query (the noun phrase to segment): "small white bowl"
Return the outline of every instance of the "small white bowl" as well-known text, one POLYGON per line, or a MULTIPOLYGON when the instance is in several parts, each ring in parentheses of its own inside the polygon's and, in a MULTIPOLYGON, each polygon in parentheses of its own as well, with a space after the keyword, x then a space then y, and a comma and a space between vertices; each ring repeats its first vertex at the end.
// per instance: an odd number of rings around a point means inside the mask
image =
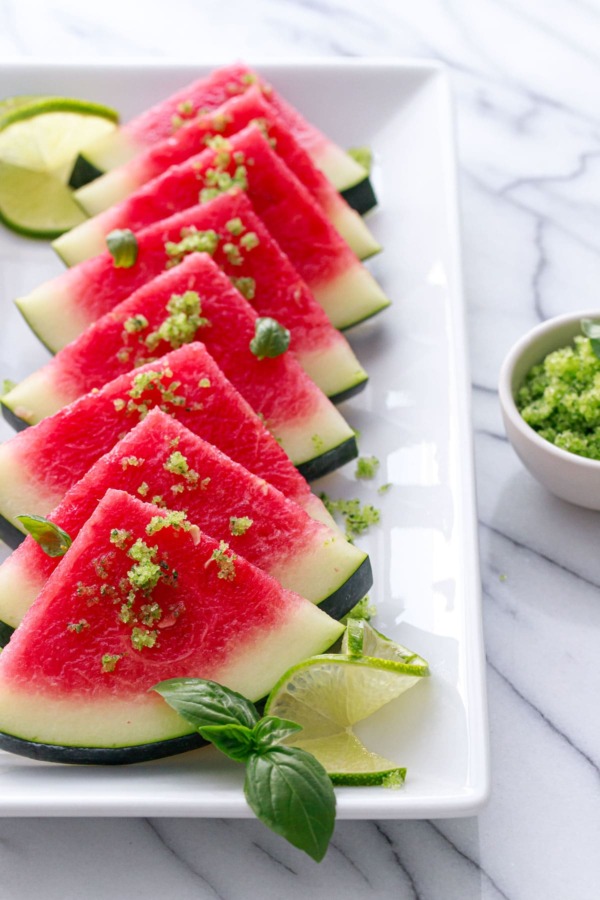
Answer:
POLYGON ((566 451, 545 440, 523 420, 517 408, 514 398, 531 368, 543 360, 548 353, 571 344, 576 335, 581 334, 580 321, 584 318, 600 320, 600 311, 587 310, 555 317, 534 328, 515 344, 502 365, 499 383, 499 397, 507 436, 521 460, 533 476, 550 491, 561 498, 577 505, 596 510, 600 510, 600 461, 589 459, 566 451))

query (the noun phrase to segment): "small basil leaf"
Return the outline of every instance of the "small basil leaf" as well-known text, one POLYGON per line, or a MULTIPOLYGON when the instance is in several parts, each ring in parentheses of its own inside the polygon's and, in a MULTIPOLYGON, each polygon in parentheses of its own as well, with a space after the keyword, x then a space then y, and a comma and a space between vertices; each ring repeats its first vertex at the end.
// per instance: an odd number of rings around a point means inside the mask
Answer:
POLYGON ((197 729, 202 737, 213 744, 216 748, 229 757, 240 762, 245 761, 254 749, 253 731, 248 727, 240 725, 214 725, 201 727, 197 729))
POLYGON ((250 351, 260 360, 266 357, 270 358, 274 358, 286 352, 290 344, 290 332, 275 319, 270 317, 260 317, 256 319, 255 328, 255 336, 250 343, 250 351))
POLYGON ((130 268, 135 264, 138 254, 138 243, 135 234, 129 229, 117 229, 110 232, 106 237, 106 241, 109 252, 113 258, 115 267, 120 268, 130 268))
POLYGON ((287 737, 297 732, 302 730, 303 727, 294 722, 273 716, 265 716, 254 726, 253 735, 258 753, 269 749, 282 741, 287 737))
POLYGON ((159 683, 150 689, 157 691, 176 712, 197 728, 215 725, 240 725, 253 728, 259 717, 254 705, 240 694, 210 680, 190 678, 173 678, 159 683))
POLYGON ((66 531, 47 519, 43 517, 35 515, 20 515, 16 517, 21 521, 29 535, 37 542, 48 556, 53 557, 59 557, 64 555, 71 545, 72 540, 66 531))
POLYGON ((351 157, 365 169, 367 173, 370 173, 372 168, 373 156, 371 149, 367 146, 362 146, 348 149, 347 154, 351 157))
POLYGON ((321 764, 309 753, 298 748, 288 747, 275 747, 265 753, 251 755, 246 763, 245 794, 248 803, 258 818, 267 826, 317 861, 324 857, 334 828, 336 803, 332 783, 321 764))

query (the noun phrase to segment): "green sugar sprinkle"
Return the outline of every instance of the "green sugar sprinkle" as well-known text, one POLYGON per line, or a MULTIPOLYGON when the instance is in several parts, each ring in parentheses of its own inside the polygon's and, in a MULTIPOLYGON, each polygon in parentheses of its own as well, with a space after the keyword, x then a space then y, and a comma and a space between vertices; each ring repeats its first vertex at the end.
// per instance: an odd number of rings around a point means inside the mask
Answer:
POLYGON ((181 529, 188 532, 192 527, 184 511, 169 510, 164 516, 153 516, 146 527, 146 533, 150 536, 165 528, 171 527, 175 530, 181 529))
POLYGON ((358 457, 355 473, 355 477, 359 479, 372 479, 376 474, 380 464, 379 460, 374 456, 358 457))
POLYGON ((122 458, 121 464, 124 471, 127 467, 138 467, 144 464, 145 459, 139 457, 133 456, 130 456, 122 458))
POLYGON ((218 549, 214 550, 209 559, 205 564, 205 568, 213 562, 215 562, 218 568, 217 578, 230 581, 235 580, 236 575, 234 562, 237 557, 233 552, 228 556, 229 546, 226 542, 221 540, 218 549))
POLYGON ((600 460, 600 359, 596 356, 592 342, 588 337, 576 336, 573 345, 559 349, 547 355, 544 360, 530 370, 516 396, 516 404, 524 420, 543 438, 564 450, 595 460, 600 460))
POLYGON ((346 528, 346 538, 351 541, 365 532, 372 526, 380 523, 380 511, 369 503, 361 506, 360 499, 347 500, 343 499, 335 500, 329 497, 325 493, 321 493, 320 498, 331 515, 339 515, 344 521, 346 528))
POLYGON ((246 516, 242 517, 231 516, 229 524, 231 535, 238 536, 245 534, 252 525, 254 520, 246 516))
POLYGON ((170 258, 167 263, 167 267, 175 265, 182 261, 185 255, 192 252, 204 252, 212 256, 216 252, 220 239, 219 235, 212 229, 202 231, 198 231, 195 227, 191 226, 181 230, 180 234, 181 240, 178 242, 168 242, 164 244, 166 255, 170 258))
POLYGON ((102 671, 106 673, 110 673, 114 671, 118 662, 121 658, 121 655, 108 654, 104 654, 101 659, 101 667, 102 671))
POLYGON ((135 650, 140 651, 146 648, 151 648, 156 644, 158 636, 158 632, 154 630, 149 631, 143 628, 137 626, 132 629, 131 636, 131 645, 135 650))
POLYGON ((255 298, 256 288, 256 281, 251 277, 242 276, 237 278, 232 277, 231 280, 233 285, 242 295, 246 299, 250 301, 255 298))
POLYGON ((68 632, 80 633, 86 628, 90 626, 86 619, 82 619, 76 623, 68 623, 67 628, 68 632))
POLYGON ((348 619, 362 619, 369 621, 375 616, 377 611, 375 605, 370 603, 370 600, 368 594, 358 602, 342 620, 343 623, 347 623, 348 619))
POLYGON ((183 295, 173 294, 169 300, 166 307, 169 314, 155 331, 151 332, 145 339, 144 343, 152 353, 161 341, 167 342, 172 349, 176 349, 194 340, 199 329, 210 325, 209 320, 201 315, 201 302, 198 293, 194 291, 187 291, 183 295))
POLYGON ((117 528, 111 530, 110 535, 110 541, 121 550, 125 550, 127 545, 132 539, 132 533, 125 529, 115 529, 117 528))
POLYGON ((148 327, 149 323, 147 318, 141 314, 137 314, 125 320, 123 326, 125 331, 130 334, 138 333, 148 327))
POLYGON ((237 217, 230 220, 226 223, 226 227, 229 232, 234 236, 238 236, 242 235, 245 230, 245 227, 240 217, 237 217))

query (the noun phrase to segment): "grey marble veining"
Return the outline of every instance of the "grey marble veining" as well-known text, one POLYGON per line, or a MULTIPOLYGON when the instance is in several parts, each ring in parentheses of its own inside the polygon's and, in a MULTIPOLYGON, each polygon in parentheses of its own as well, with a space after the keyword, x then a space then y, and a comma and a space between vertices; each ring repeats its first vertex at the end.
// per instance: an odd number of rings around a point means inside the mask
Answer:
POLYGON ((0 8, 0 57, 88 59, 129 56, 195 58, 338 56, 428 56, 444 61, 452 74, 458 112, 465 271, 469 319, 493 777, 492 801, 478 818, 432 822, 340 822, 326 860, 318 867, 251 820, 0 820, 0 898, 26 898, 43 893, 48 900, 103 896, 201 898, 395 897, 399 900, 553 900, 560 897, 594 900, 600 893, 600 742, 598 640, 600 632, 599 515, 568 506, 545 493, 522 468, 503 436, 495 387, 501 360, 513 341, 541 319, 576 308, 600 307, 600 4, 591 0, 425 0, 411 4, 388 0, 289 0, 170 2, 84 4, 70 0, 51 3, 5 0, 0 8))

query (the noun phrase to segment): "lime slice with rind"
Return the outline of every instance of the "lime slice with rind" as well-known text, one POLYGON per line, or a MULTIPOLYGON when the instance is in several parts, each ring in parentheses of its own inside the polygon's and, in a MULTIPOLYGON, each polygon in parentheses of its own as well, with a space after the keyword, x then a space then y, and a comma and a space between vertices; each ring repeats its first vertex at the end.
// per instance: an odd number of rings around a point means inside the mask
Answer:
POLYGON ((375 649, 381 643, 387 658, 342 654, 325 654, 308 659, 286 672, 275 686, 266 703, 265 713, 294 721, 302 726, 302 731, 290 738, 289 743, 312 752, 323 765, 336 784, 380 784, 389 779, 401 782, 404 778, 404 770, 396 763, 368 750, 352 731, 352 726, 376 712, 387 703, 395 699, 429 674, 428 664, 421 657, 387 639, 365 623, 360 636, 344 638, 345 647, 351 641, 356 651, 359 638, 363 648, 375 649))
POLYGON ((27 96, 10 98, 0 103, 0 216, 7 225, 19 233, 34 237, 53 238, 83 222, 86 216, 73 198, 67 183, 81 147, 115 130, 118 114, 113 110, 100 104, 67 98, 27 96))
MULTIPOLYGON (((342 641, 341 652, 346 655, 374 657, 398 662, 403 664, 429 669, 426 661, 411 650, 393 641, 372 627, 366 619, 349 619, 342 641)), ((426 671, 421 674, 428 674, 426 671)))

